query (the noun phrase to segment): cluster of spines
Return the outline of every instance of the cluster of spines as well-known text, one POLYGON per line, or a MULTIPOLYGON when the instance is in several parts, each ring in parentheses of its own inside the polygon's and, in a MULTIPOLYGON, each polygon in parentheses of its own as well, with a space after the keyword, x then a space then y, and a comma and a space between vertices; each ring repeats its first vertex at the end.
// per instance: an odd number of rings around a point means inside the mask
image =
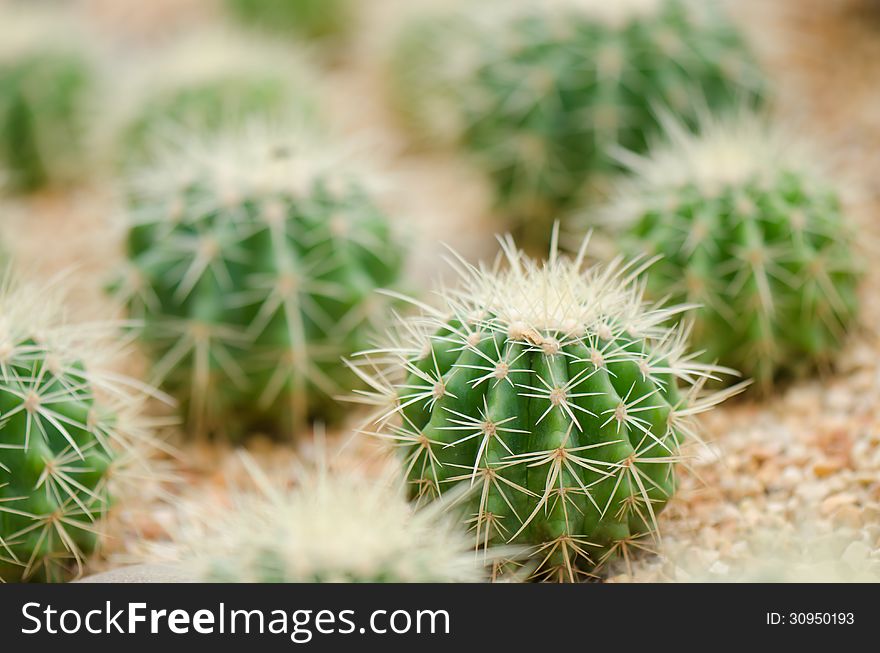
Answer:
POLYGON ((650 548, 649 539, 658 537, 657 515, 675 490, 674 466, 683 459, 679 449, 684 438, 699 439, 692 417, 738 390, 702 397, 703 383, 725 371, 696 362, 686 355, 686 330, 664 326, 684 308, 660 308, 644 303, 636 279, 642 268, 617 262, 605 269, 584 267, 584 249, 574 261, 553 254, 543 266, 524 258, 511 241, 504 241, 507 270, 476 268, 458 260, 462 281, 458 288, 441 292, 441 309, 421 305, 422 315, 401 321, 393 345, 369 351, 354 367, 372 388, 359 394, 362 401, 380 406, 365 431, 396 443, 402 450, 414 496, 429 501, 461 485, 471 486, 473 494, 458 502, 479 548, 505 543, 529 547, 531 569, 536 576, 572 580, 619 555, 627 557, 632 549, 650 548))
POLYGON ((397 465, 387 465, 381 474, 366 475, 360 470, 338 470, 324 462, 315 469, 297 465, 294 485, 272 479, 248 457, 244 458, 254 488, 233 491, 228 499, 216 504, 181 506, 181 523, 170 531, 170 542, 149 547, 146 558, 183 565, 202 582, 475 582, 487 579, 486 564, 471 551, 466 534, 438 505, 418 510, 407 501, 397 465))

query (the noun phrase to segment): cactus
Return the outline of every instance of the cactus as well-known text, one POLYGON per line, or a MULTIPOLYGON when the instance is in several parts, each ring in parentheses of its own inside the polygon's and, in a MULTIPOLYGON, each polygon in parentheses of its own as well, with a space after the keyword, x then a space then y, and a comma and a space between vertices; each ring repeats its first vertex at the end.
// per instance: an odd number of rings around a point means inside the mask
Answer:
POLYGON ((7 278, 0 293, 0 462, 0 581, 63 581, 80 572, 87 557, 96 550, 100 520, 111 504, 111 482, 134 447, 146 442, 136 429, 129 429, 127 416, 136 402, 135 384, 115 374, 102 372, 92 350, 96 325, 63 324, 51 296, 53 289, 18 284, 7 278))
POLYGON ((348 30, 355 5, 349 0, 288 0, 281 2, 274 0, 226 0, 226 5, 231 13, 243 21, 264 28, 295 33, 303 37, 315 39, 336 36, 348 30))
POLYGON ((191 429, 198 433, 222 433, 235 438, 251 427, 281 434, 297 428, 310 414, 332 420, 330 397, 351 384, 349 372, 339 359, 362 346, 366 325, 383 314, 386 302, 374 290, 395 284, 403 257, 385 213, 374 203, 364 177, 342 165, 346 154, 314 141, 298 130, 286 131, 258 124, 204 138, 191 135, 179 141, 149 165, 132 175, 130 228, 128 240, 129 271, 116 286, 136 317, 144 319, 143 338, 157 357, 156 380, 183 401, 191 429))
POLYGON ((469 7, 446 19, 426 18, 403 30, 392 60, 392 90, 409 123, 427 127, 431 135, 454 135, 491 176, 500 208, 522 226, 538 223, 530 234, 546 237, 550 222, 577 200, 578 193, 604 186, 603 177, 618 170, 612 151, 619 146, 638 151, 646 148, 648 136, 657 128, 656 110, 665 106, 684 116, 694 115, 695 97, 703 97, 710 107, 724 106, 740 95, 757 101, 761 82, 745 46, 734 27, 714 7, 682 0, 631 0, 611 3, 598 0, 563 0, 550 4, 526 0, 495 6, 483 16, 469 7))
POLYGON ((137 165, 149 159, 152 141, 162 142, 170 137, 160 132, 169 124, 182 125, 189 130, 209 133, 257 119, 271 120, 314 119, 315 107, 310 89, 314 87, 307 71, 309 67, 298 54, 279 44, 252 40, 220 31, 206 31, 188 37, 170 49, 166 56, 135 79, 115 113, 118 126, 120 158, 124 164, 137 165))
POLYGON ((681 460, 680 445, 687 436, 698 439, 693 417, 739 389, 702 396, 702 384, 722 370, 690 361, 685 348, 686 329, 665 324, 684 309, 645 304, 635 280, 642 268, 617 260, 606 268, 584 266, 586 242, 574 260, 558 255, 555 231, 551 257, 541 264, 525 257, 509 238, 502 243, 507 265, 475 268, 460 260, 461 287, 440 293, 440 308, 423 307, 422 314, 402 322, 389 348, 371 351, 352 365, 372 387, 361 396, 379 406, 368 431, 400 444, 415 497, 430 500, 464 484, 474 489, 461 514, 474 531, 478 547, 505 543, 528 547, 535 576, 569 581, 593 572, 611 558, 650 546, 650 539, 657 536, 657 517, 676 489, 674 466, 681 460))
POLYGON ((85 155, 84 149, 89 105, 95 84, 90 58, 81 44, 67 32, 61 32, 55 21, 36 13, 7 8, 0 12, 0 138, 0 186, 12 192, 31 192, 53 182, 68 182, 80 175, 85 155))
POLYGON ((820 160, 778 128, 746 111, 719 119, 704 118, 698 134, 667 118, 667 140, 656 145, 648 155, 627 157, 633 176, 621 183, 603 218, 621 231, 620 240, 625 251, 659 253, 663 260, 651 269, 649 290, 657 297, 673 295, 674 300, 700 304, 694 331, 695 346, 705 349, 708 358, 736 368, 753 377, 765 390, 778 374, 797 372, 829 361, 856 312, 859 271, 852 232, 843 215, 840 192, 814 162, 820 160))
POLYGON ((171 543, 147 548, 145 558, 183 566, 203 582, 247 582, 272 583, 321 582, 474 582, 486 579, 486 569, 474 555, 465 532, 437 507, 415 511, 407 501, 397 471, 376 479, 348 469, 345 473, 322 466, 316 471, 299 467, 296 484, 292 489, 267 477, 247 458, 256 489, 234 492, 229 499, 213 504, 201 502, 184 511, 178 527, 171 529, 171 543))

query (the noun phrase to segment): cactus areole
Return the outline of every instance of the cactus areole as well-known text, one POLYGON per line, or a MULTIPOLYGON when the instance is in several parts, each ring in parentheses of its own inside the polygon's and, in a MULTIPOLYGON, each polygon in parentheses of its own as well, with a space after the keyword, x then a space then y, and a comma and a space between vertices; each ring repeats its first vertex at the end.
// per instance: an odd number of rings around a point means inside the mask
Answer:
POLYGON ((646 305, 635 280, 640 268, 616 263, 604 268, 584 266, 584 249, 574 261, 553 254, 543 265, 525 258, 509 240, 504 242, 506 268, 474 268, 460 261, 462 287, 442 294, 442 306, 403 323, 393 346, 365 355, 381 373, 372 378, 372 400, 387 407, 377 413, 375 433, 401 445, 415 497, 428 500, 464 483, 473 490, 460 505, 480 547, 504 543, 525 546, 535 577, 572 580, 620 554, 650 546, 657 533, 657 517, 676 490, 675 467, 683 440, 697 434, 691 417, 723 397, 698 397, 704 380, 719 371, 690 361, 685 350, 685 330, 664 325, 683 310, 646 305), (376 353, 386 364, 375 363, 376 353))

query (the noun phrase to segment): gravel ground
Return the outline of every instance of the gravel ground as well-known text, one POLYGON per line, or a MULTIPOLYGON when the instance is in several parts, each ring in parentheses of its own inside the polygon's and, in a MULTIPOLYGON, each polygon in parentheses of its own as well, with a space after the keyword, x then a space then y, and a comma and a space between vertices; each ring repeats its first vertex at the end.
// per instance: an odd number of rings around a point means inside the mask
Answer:
MULTIPOLYGON (((869 251, 861 324, 847 344, 835 369, 782 388, 766 400, 742 399, 715 410, 705 418, 707 446, 692 446, 680 493, 660 518, 662 540, 651 547, 655 551, 607 571, 611 581, 778 579, 880 580, 880 299, 880 260, 869 251)), ((880 87, 880 17, 873 22, 852 8, 859 1, 779 0, 771 14, 763 0, 746 0, 738 8, 758 42, 775 44, 761 53, 780 83, 779 108, 800 120, 829 147, 829 157, 847 179, 863 184, 852 209, 870 249, 880 227, 880 87)), ((326 74, 333 118, 346 134, 366 134, 384 146, 380 168, 390 168, 403 191, 395 208, 415 237, 413 279, 424 285, 441 273, 439 241, 447 241, 473 260, 494 251, 492 235, 499 223, 484 210, 486 192, 477 179, 451 155, 425 155, 409 151, 380 100, 382 80, 369 60, 386 11, 396 0, 376 1, 376 13, 364 17, 369 35, 326 74)), ((100 291, 120 257, 119 233, 113 224, 117 203, 112 189, 96 187, 69 193, 57 192, 1 208, 3 241, 15 243, 18 262, 41 277, 67 270, 72 283, 75 315, 115 317, 115 311, 100 291)), ((115 510, 104 556, 94 567, 98 572, 128 560, 137 540, 160 540, 178 517, 170 497, 191 501, 223 492, 242 475, 233 449, 197 443, 181 446, 178 457, 161 462, 161 484, 115 510)), ((250 445, 258 458, 282 471, 294 459, 293 449, 257 438, 250 445)), ((378 452, 376 445, 358 440, 340 453, 354 465, 369 465, 378 452)), ((135 357, 121 364, 128 373, 141 374, 144 364, 135 357)), ((88 2, 89 8, 111 21, 119 18, 100 9, 113 3, 88 2)), ((308 439, 298 455, 309 457, 308 439)), ((170 12, 174 3, 158 3, 170 12)))

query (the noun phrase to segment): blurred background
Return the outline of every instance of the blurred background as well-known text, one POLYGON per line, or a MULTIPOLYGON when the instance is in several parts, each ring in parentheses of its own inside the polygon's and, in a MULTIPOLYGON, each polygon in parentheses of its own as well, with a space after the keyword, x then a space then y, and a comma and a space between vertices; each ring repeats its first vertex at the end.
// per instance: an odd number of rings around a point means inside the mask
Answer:
MULTIPOLYGON (((229 0, 0 0, 0 147, 23 152, 10 103, 14 76, 5 72, 26 48, 69 49, 90 62, 91 77, 77 136, 57 132, 41 145, 48 151, 80 138, 84 156, 68 161, 34 163, 20 180, 7 168, 0 210, 0 244, 22 274, 47 279, 61 273, 69 280, 71 315, 82 319, 120 319, 126 313, 105 290, 126 258, 125 186, 137 164, 122 162, 136 147, 120 137, 161 88, 199 83, 224 70, 283 79, 293 93, 314 103, 322 127, 334 143, 357 144, 369 174, 380 179, 382 204, 409 246, 404 285, 419 290, 453 278, 444 262, 447 244, 470 262, 493 259, 497 251, 496 234, 517 229, 527 250, 545 251, 545 242, 511 219, 495 198, 491 179, 455 146, 429 144, 400 110, 393 68, 396 44, 408 22, 445 11, 476 12, 475 3, 433 0, 320 0, 265 3, 229 0), (293 17, 292 4, 310 5, 293 17)), ((815 578, 820 572, 834 578, 866 578, 880 566, 880 260, 873 251, 880 228, 880 4, 874 0, 730 0, 722 5, 750 48, 770 90, 772 113, 807 139, 847 192, 847 211, 867 252, 858 323, 835 360, 833 373, 816 373, 782 386, 769 397, 750 395, 725 405, 706 416, 708 448, 697 452, 677 497, 661 516, 662 552, 610 572, 609 581, 789 579, 815 578), (822 543, 804 552, 804 542, 822 543)), ((214 500, 245 475, 233 444, 185 438, 172 426, 168 433, 177 453, 164 456, 151 490, 115 508, 101 554, 91 565, 92 572, 111 569, 128 560, 144 541, 162 541, 182 518, 176 503, 214 500)), ((295 445, 255 432, 244 442, 254 457, 283 477, 291 460, 314 453, 308 435, 295 445)), ((328 438, 342 449, 343 465, 364 468, 380 460, 378 442, 350 436, 351 426, 332 426, 328 438)), ((137 378, 148 378, 149 361, 134 349, 117 368, 137 378)), ((452 43, 445 55, 452 60, 468 46, 452 43)), ((342 417, 355 419, 354 407, 340 406, 342 417)), ((480 20, 493 21, 492 9, 480 8, 480 20)), ((441 84, 427 81, 426 98, 441 84)), ((59 126, 63 118, 49 116, 46 123, 59 126)), ((574 221, 570 231, 587 231, 574 221)))

